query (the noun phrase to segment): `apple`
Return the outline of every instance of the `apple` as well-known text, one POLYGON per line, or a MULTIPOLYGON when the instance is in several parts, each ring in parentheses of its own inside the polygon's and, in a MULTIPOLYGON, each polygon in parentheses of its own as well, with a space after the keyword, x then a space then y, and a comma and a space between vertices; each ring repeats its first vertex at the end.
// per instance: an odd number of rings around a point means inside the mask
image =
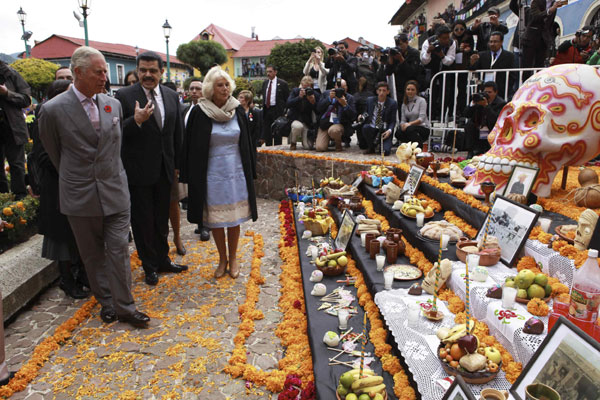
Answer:
POLYGON ((502 358, 501 353, 496 348, 492 347, 487 347, 485 350, 485 355, 487 359, 497 364, 501 363, 502 358))
POLYGON ((329 260, 328 265, 328 266, 333 268, 336 267, 337 267, 337 261, 335 260, 329 260))
POLYGON ((314 219, 316 218, 316 214, 314 210, 312 210, 308 212, 308 217, 314 219))
POLYGON ((337 264, 343 267, 347 265, 348 261, 347 257, 345 256, 340 256, 337 260, 337 264))
POLYGON ((473 335, 472 334, 468 334, 458 339, 458 346, 466 352, 470 354, 472 354, 476 352, 478 347, 478 342, 477 338, 473 335))

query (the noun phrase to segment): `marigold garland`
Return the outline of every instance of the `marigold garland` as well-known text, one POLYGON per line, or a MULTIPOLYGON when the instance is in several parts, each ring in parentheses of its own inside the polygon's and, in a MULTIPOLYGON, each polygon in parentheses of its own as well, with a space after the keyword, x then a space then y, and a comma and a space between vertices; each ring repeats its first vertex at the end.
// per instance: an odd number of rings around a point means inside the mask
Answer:
POLYGON ((475 238, 478 232, 479 231, 469 224, 463 219, 455 214, 454 212, 450 211, 446 211, 444 214, 444 219, 450 223, 456 226, 466 235, 470 238, 475 238))
MULTIPOLYGON (((302 380, 303 385, 307 386, 314 381, 313 367, 307 333, 307 324, 297 243, 294 226, 292 210, 289 201, 281 201, 279 217, 281 237, 279 245, 281 258, 283 262, 280 278, 281 286, 281 296, 279 302, 279 307, 284 317, 277 327, 276 334, 280 339, 282 345, 286 348, 285 357, 279 361, 279 369, 270 371, 262 371, 251 365, 247 364, 247 357, 245 342, 255 328, 253 320, 257 315, 251 309, 255 306, 255 302, 246 303, 248 307, 239 306, 242 320, 238 333, 234 339, 235 346, 232 356, 224 370, 234 378, 241 376, 257 385, 264 386, 270 391, 275 393, 283 390, 287 375, 296 374, 302 380)), ((258 271, 249 280, 247 287, 257 285, 264 279, 260 274, 260 259, 255 256, 252 267, 258 271)), ((256 255, 263 254, 261 245, 260 252, 255 247, 256 255)), ((254 293, 255 289, 249 291, 254 293)))

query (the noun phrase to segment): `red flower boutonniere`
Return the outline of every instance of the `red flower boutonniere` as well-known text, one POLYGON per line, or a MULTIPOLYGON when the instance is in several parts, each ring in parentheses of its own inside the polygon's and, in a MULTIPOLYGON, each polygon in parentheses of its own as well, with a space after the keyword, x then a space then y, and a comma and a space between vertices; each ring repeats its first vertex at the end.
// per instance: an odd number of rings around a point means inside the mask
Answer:
POLYGON ((107 104, 104 108, 104 110, 106 113, 110 113, 112 112, 112 108, 108 105, 107 104))

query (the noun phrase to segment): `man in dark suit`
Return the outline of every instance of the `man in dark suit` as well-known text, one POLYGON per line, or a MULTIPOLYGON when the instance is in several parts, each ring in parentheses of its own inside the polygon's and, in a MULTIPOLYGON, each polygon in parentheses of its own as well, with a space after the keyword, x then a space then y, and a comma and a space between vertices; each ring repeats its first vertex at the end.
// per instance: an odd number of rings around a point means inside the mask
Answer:
POLYGON ((282 79, 277 77, 277 71, 276 67, 272 65, 268 65, 266 71, 268 79, 264 81, 262 86, 263 106, 263 140, 267 146, 278 145, 282 145, 282 138, 279 133, 273 138, 271 126, 276 119, 283 115, 285 107, 289 94, 289 88, 287 82, 282 79))
POLYGON ((131 198, 131 223, 137 248, 145 273, 146 284, 153 285, 158 284, 158 272, 180 272, 187 270, 187 266, 175 264, 169 259, 168 226, 171 184, 176 177, 183 134, 183 119, 179 107, 178 94, 159 83, 164 70, 162 58, 154 52, 144 52, 137 57, 137 70, 140 80, 137 84, 120 89, 115 96, 122 104, 124 124, 123 135, 122 158, 129 182, 129 187, 131 198))
POLYGON ((569 3, 565 0, 554 1, 550 7, 547 7, 548 0, 533 0, 530 7, 527 25, 522 41, 523 49, 523 53, 522 68, 543 67, 546 58, 554 42, 554 36, 552 32, 554 20, 555 20, 557 9, 569 3))
POLYGON ((394 55, 390 54, 388 58, 388 62, 385 66, 385 74, 388 76, 394 74, 395 86, 395 97, 399 102, 403 97, 406 84, 409 80, 414 80, 418 82, 422 77, 422 73, 423 69, 421 64, 419 51, 409 45, 407 35, 402 33, 394 37, 397 47, 400 51, 394 55))
MULTIPOLYGON (((504 36, 501 32, 493 32, 489 40, 488 46, 489 50, 479 52, 471 55, 470 62, 470 70, 499 69, 503 69, 514 68, 514 54, 502 48, 504 36)), ((484 73, 482 79, 484 82, 491 81, 495 81, 497 85, 499 93, 507 98, 511 98, 514 91, 515 78, 514 73, 500 72, 495 73, 491 72, 489 73, 484 73), (507 83, 507 73, 510 76, 507 83)))
POLYGON ((381 153, 381 140, 383 140, 383 151, 386 156, 390 154, 392 143, 393 133, 396 126, 397 120, 398 103, 389 96, 390 90, 387 82, 379 82, 377 86, 377 95, 367 99, 367 115, 363 127, 362 132, 368 145, 368 149, 365 154, 381 153))
POLYGON ((127 176, 120 159, 122 114, 119 102, 102 93, 107 75, 107 65, 103 56, 98 50, 84 46, 76 49, 71 58, 71 66, 75 80, 72 88, 45 103, 40 112, 39 128, 40 138, 51 161, 59 173, 59 190, 60 212, 67 216, 85 266, 92 292, 102 307, 100 317, 107 324, 118 319, 138 327, 145 327, 150 320, 148 316, 136 310, 131 290, 131 271, 128 248, 128 238, 130 214, 130 201, 127 176))

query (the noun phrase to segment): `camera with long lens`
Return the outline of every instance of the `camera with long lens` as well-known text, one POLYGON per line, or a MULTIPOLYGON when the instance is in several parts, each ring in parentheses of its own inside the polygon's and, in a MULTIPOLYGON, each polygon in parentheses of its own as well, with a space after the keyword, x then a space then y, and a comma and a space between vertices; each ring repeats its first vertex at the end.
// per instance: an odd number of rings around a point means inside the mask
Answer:
POLYGON ((334 56, 338 54, 338 52, 337 48, 333 47, 328 49, 328 55, 330 56, 334 56))
POLYGON ((305 90, 305 94, 306 96, 310 96, 314 95, 314 90, 311 88, 305 88, 307 89, 303 89, 305 90))
POLYGON ((489 97, 487 93, 483 92, 480 92, 473 94, 472 98, 473 102, 477 103, 484 100, 489 100, 489 97))
POLYGON ((334 90, 336 99, 337 98, 341 98, 345 96, 345 89, 340 87, 336 87, 334 90))

